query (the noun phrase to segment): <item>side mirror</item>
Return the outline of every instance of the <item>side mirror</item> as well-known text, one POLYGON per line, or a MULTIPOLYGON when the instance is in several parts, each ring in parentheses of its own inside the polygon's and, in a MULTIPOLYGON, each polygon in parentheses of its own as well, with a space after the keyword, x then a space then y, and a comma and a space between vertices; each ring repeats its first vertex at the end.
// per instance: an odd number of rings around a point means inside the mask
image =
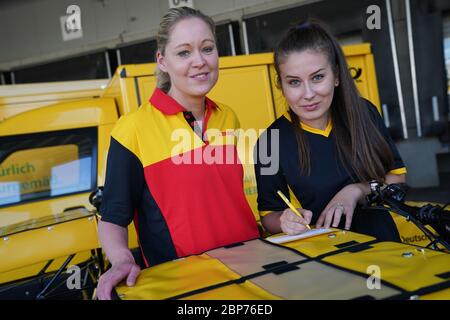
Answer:
POLYGON ((89 195, 89 201, 97 210, 97 212, 99 212, 102 200, 103 194, 103 186, 101 186, 99 187, 89 195))

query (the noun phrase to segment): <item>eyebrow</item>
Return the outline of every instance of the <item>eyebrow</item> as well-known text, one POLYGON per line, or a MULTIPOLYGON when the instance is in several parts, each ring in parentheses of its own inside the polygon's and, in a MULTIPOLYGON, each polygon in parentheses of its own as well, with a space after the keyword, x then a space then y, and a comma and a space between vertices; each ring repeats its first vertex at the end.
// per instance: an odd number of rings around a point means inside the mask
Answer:
MULTIPOLYGON (((311 75, 313 75, 321 71, 325 70, 325 68, 321 68, 316 71, 310 74, 311 75)), ((285 78, 299 78, 298 76, 288 75, 286 75, 285 78)))
MULTIPOLYGON (((175 49, 180 47, 187 46, 192 46, 188 43, 184 43, 177 45, 175 48, 175 49)), ((204 42, 208 42, 207 41, 215 43, 215 41, 211 39, 207 38, 209 39, 205 39, 200 43, 203 44, 204 42)))

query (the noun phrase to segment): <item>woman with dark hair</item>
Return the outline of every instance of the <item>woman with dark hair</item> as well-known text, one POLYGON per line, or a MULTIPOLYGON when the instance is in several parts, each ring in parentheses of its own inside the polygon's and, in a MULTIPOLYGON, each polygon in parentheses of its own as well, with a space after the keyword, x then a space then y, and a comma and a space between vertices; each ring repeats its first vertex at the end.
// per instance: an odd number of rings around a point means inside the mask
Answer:
POLYGON ((293 234, 304 232, 307 224, 312 223, 319 227, 337 227, 371 235, 383 240, 399 241, 399 234, 388 211, 363 210, 361 205, 370 191, 369 182, 375 180, 389 184, 404 182, 406 169, 376 107, 360 96, 349 72, 343 52, 335 38, 319 23, 313 20, 307 20, 290 29, 275 48, 274 57, 278 84, 289 106, 288 111, 271 125, 258 141, 255 151, 255 167, 258 191, 258 206, 263 226, 271 233, 283 232, 293 234), (274 137, 279 137, 279 153, 270 156, 279 156, 279 170, 274 174, 263 174, 265 165, 258 154, 264 143, 264 150, 272 145, 274 137), (294 214, 277 194, 277 189, 300 203, 303 219, 294 214))

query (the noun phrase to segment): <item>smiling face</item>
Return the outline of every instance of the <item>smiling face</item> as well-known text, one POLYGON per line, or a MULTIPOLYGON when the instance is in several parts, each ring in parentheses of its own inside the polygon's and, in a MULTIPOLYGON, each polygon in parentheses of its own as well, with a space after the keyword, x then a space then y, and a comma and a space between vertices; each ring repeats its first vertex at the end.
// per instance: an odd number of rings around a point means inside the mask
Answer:
POLYGON ((298 116, 301 122, 306 124, 311 127, 323 130, 326 128, 329 118, 329 110, 333 99, 335 86, 339 84, 326 55, 320 52, 311 50, 305 50, 298 52, 292 52, 287 55, 279 66, 280 74, 280 79, 282 90, 291 110, 298 116))
POLYGON ((186 18, 176 23, 170 33, 169 40, 163 53, 157 51, 157 62, 160 69, 169 74, 171 83, 172 84, 168 94, 181 100, 204 97, 210 91, 217 81, 218 77, 218 53, 213 33, 208 25, 199 18, 194 17, 190 18, 186 18))

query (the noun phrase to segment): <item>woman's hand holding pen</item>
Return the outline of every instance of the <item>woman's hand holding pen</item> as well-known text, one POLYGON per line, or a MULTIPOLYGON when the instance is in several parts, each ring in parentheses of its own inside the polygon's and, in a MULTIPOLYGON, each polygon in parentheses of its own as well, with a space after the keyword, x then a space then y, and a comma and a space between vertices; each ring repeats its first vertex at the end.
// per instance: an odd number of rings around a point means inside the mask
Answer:
POLYGON ((280 216, 280 222, 281 230, 285 233, 289 235, 293 235, 302 233, 309 230, 307 226, 310 224, 312 216, 312 212, 308 210, 302 209, 301 208, 297 209, 301 214, 304 217, 302 218, 296 215, 290 208, 284 210, 280 216))

